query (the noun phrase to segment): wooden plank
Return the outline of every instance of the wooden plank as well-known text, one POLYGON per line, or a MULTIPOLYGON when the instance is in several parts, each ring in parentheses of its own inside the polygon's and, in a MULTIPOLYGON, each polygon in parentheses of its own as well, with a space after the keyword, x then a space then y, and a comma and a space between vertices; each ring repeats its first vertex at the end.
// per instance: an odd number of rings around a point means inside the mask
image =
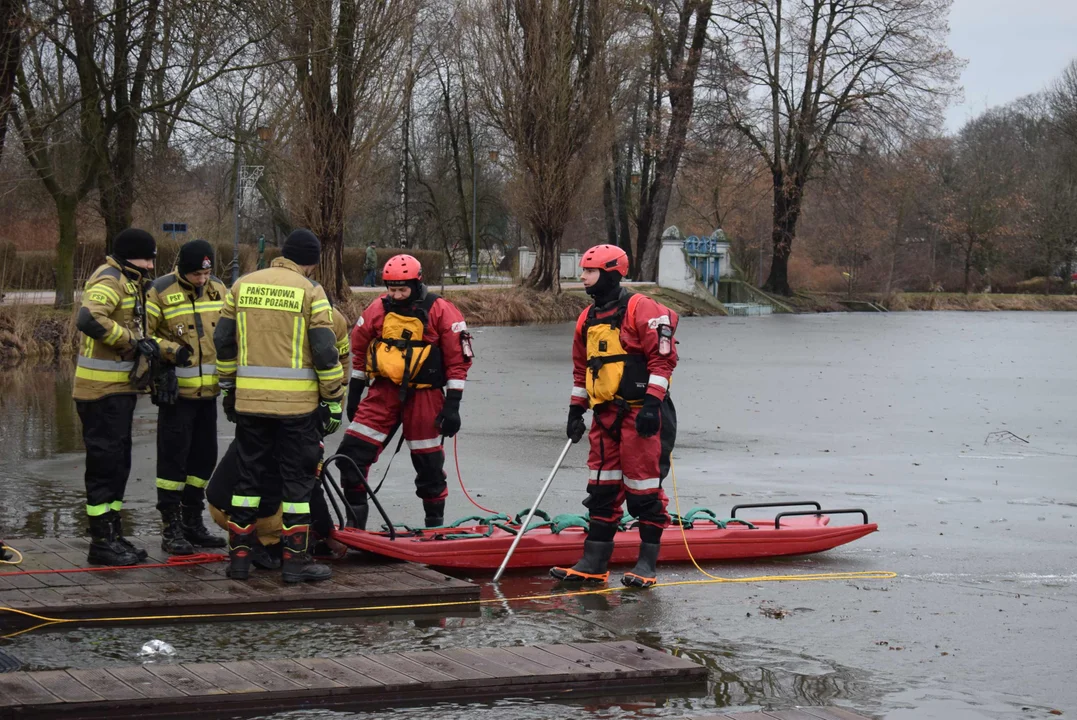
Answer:
POLYGON ((106 700, 129 700, 140 699, 145 696, 140 692, 111 674, 105 668, 94 668, 90 669, 72 669, 65 671, 71 676, 98 694, 106 700))
POLYGON ((602 643, 571 643, 579 650, 590 653, 598 657, 639 670, 679 670, 683 668, 684 661, 671 655, 634 642, 626 642, 602 643))
POLYGON ((294 683, 304 688, 313 689, 322 689, 341 688, 346 686, 341 683, 307 669, 295 661, 286 659, 277 659, 275 660, 258 660, 255 664, 264 668, 266 673, 274 673, 286 677, 294 683))
POLYGON ((274 692, 294 692, 304 689, 302 685, 293 682, 285 676, 276 672, 267 672, 265 668, 251 661, 235 661, 227 663, 227 668, 235 674, 267 691, 274 692))
POLYGON ((737 713, 730 716, 734 720, 773 720, 772 717, 763 712, 745 712, 743 713, 737 713))
POLYGON ((212 662, 208 663, 186 663, 181 666, 230 694, 235 693, 247 693, 258 692, 262 689, 257 685, 228 670, 224 664, 212 662))
POLYGON ((424 668, 431 669, 455 679, 461 680, 488 679, 492 677, 499 677, 499 675, 491 675, 461 664, 441 655, 427 652, 407 652, 399 654, 401 658, 409 660, 423 666, 424 668))
POLYGON ((128 685, 137 690, 146 698, 152 698, 156 699, 185 697, 184 693, 149 672, 140 666, 123 666, 108 669, 109 673, 128 685))
POLYGON ((598 672, 610 673, 612 677, 619 673, 630 672, 632 668, 613 662, 603 660, 588 652, 582 651, 572 645, 556 645, 541 644, 534 646, 552 654, 576 663, 582 672, 586 669, 592 669, 598 672))
POLYGON ((794 709, 789 710, 765 711, 767 716, 776 720, 818 720, 818 716, 807 713, 802 710, 794 709))
POLYGON ((350 687, 383 687, 382 683, 369 677, 362 673, 352 670, 333 660, 322 658, 307 658, 303 659, 296 659, 296 663, 309 670, 319 675, 342 685, 350 687))
MULTIPOLYGON (((553 671, 570 675, 578 675, 581 671, 581 662, 567 659, 539 647, 527 646, 503 648, 506 652, 547 668, 553 671)), ((617 673, 610 671, 600 671, 594 668, 588 668, 585 670, 600 679, 614 677, 617 673)), ((628 669, 622 667, 622 671, 628 669)))
POLYGON ((386 664, 381 663, 378 659, 385 659, 386 655, 360 655, 358 656, 350 656, 336 659, 340 664, 383 686, 410 686, 419 685, 420 681, 409 675, 393 669, 386 664))
POLYGON ((52 694, 31 677, 29 673, 18 673, 0 673, 0 706, 35 705, 33 706, 61 703, 61 699, 52 694))
MULTIPOLYGON (((6 606, 16 609, 24 609, 34 605, 34 601, 22 591, 13 589, 4 589, 0 591, 0 607, 6 606)), ((0 613, 0 621, 7 619, 17 619, 14 614, 8 613, 0 613)))
POLYGON ((99 702, 105 699, 65 671, 59 670, 31 672, 27 674, 49 692, 64 702, 72 703, 83 702, 99 702))
POLYGON ((806 707, 801 709, 813 716, 822 720, 869 720, 863 716, 839 707, 806 707))
POLYGON ((183 693, 189 696, 216 695, 228 694, 226 691, 191 672, 182 665, 147 663, 143 667, 149 672, 183 693))
POLYGON ((532 678, 540 676, 553 676, 570 677, 576 675, 575 671, 567 671, 563 668, 551 667, 512 653, 505 649, 495 648, 467 649, 461 648, 446 650, 439 650, 439 654, 446 655, 453 659, 463 663, 468 662, 470 657, 478 657, 479 663, 474 667, 485 672, 487 666, 496 669, 501 669, 502 676, 509 672, 514 675, 532 678))

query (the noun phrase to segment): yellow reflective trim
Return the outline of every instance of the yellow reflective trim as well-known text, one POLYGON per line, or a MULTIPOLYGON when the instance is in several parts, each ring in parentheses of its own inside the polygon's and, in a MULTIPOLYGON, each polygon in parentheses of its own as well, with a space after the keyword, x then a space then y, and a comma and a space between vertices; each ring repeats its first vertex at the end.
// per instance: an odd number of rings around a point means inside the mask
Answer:
POLYGON ((327 370, 316 370, 317 377, 321 380, 329 380, 343 378, 344 373, 343 368, 339 364, 335 367, 327 370))
POLYGON ((200 478, 196 476, 192 476, 188 475, 186 479, 186 484, 198 488, 204 488, 208 485, 208 480, 200 478))
POLYGON ((112 501, 109 505, 110 509, 114 511, 121 511, 123 504, 122 500, 117 501, 112 501))
POLYGON ((229 374, 235 374, 237 368, 237 364, 235 360, 227 361, 219 359, 217 361, 217 366, 220 373, 229 374))
POLYGON ((182 481, 173 481, 158 477, 156 480, 156 487, 159 489, 169 491, 182 491, 186 484, 182 481))
POLYGON ((332 306, 328 300, 319 300, 312 303, 311 310, 312 315, 323 310, 326 310, 330 312, 330 320, 332 319, 331 316, 332 306))
POLYGON ((218 377, 215 373, 210 375, 206 375, 190 377, 177 377, 177 381, 178 387, 185 388, 197 388, 201 387, 214 386, 218 384, 218 377))
POLYGON ((163 317, 166 319, 171 319, 182 315, 189 314, 192 312, 190 308, 184 305, 176 307, 163 309, 163 317))
POLYGON ((260 390, 290 392, 318 392, 318 381, 313 379, 309 380, 277 379, 237 377, 236 382, 237 389, 244 390, 260 390))
POLYGON ((303 288, 254 283, 244 283, 241 287, 237 301, 238 307, 243 308, 283 311, 299 313, 303 310, 305 292, 303 288))
POLYGON ((243 507, 258 508, 260 505, 261 496, 244 496, 232 495, 232 503, 233 507, 243 507))
POLYGON ((126 309, 130 309, 134 308, 135 303, 135 299, 133 297, 129 297, 122 300, 119 305, 122 308, 126 309))
POLYGON ((225 298, 224 302, 230 307, 235 307, 235 302, 234 298, 233 293, 229 293, 225 298))
POLYGON ((148 314, 156 317, 160 317, 161 313, 160 308, 156 303, 151 302, 147 302, 146 307, 148 314))
POLYGON ((110 345, 115 344, 118 340, 122 338, 123 330, 119 324, 114 322, 112 328, 108 333, 103 340, 105 343, 110 345))
MULTIPOLYGON (((88 293, 102 293, 110 299, 113 304, 120 304, 120 297, 118 293, 110 287, 103 283, 99 283, 86 289, 88 293)), ((91 299, 95 299, 92 296, 91 299)))
POLYGON ((109 512, 110 508, 108 503, 104 503, 97 505, 87 505, 86 508, 87 515, 91 517, 97 517, 109 512))
POLYGON ((195 304, 195 311, 200 313, 205 312, 220 311, 223 307, 223 301, 197 301, 195 304))
POLYGON ((237 322, 239 345, 239 349, 238 364, 243 365, 247 365, 247 361, 246 312, 240 312, 237 317, 238 323, 237 322))
POLYGON ((91 336, 86 336, 85 339, 83 355, 84 357, 91 358, 94 352, 94 340, 91 336))
POLYGON ((294 318, 293 326, 292 347, 292 362, 291 367, 297 369, 303 367, 303 350, 305 346, 304 338, 305 320, 301 315, 294 318))
POLYGON ((77 378, 81 378, 86 380, 112 383, 116 382, 129 383, 129 373, 122 371, 114 371, 94 370, 82 367, 76 367, 75 374, 77 378))
POLYGON ((295 503, 284 501, 286 502, 282 502, 282 510, 284 513, 297 514, 310 514, 310 504, 306 502, 300 503, 295 503))

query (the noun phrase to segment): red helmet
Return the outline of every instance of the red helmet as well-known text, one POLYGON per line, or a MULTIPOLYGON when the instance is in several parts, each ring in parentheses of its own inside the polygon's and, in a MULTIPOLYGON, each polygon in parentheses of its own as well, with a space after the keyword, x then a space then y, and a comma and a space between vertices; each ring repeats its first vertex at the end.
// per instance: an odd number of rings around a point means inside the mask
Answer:
POLYGON ((580 266, 585 269, 597 269, 617 272, 623 277, 627 277, 629 270, 629 263, 627 253, 619 247, 609 244, 602 244, 593 247, 586 251, 581 259, 580 266))
POLYGON ((422 270, 420 262, 413 256, 406 254, 400 254, 389 259, 383 269, 382 277, 384 283, 400 283, 412 280, 422 281, 422 270))

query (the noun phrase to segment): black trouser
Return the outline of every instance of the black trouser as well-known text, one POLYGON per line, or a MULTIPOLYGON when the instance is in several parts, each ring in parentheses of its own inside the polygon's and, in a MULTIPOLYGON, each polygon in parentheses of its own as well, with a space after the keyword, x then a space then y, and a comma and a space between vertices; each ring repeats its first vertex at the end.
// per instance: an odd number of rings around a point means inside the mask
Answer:
POLYGON ((132 425, 137 396, 133 394, 118 394, 91 401, 77 401, 76 406, 81 422, 86 455, 85 481, 87 496, 87 514, 91 517, 101 516, 110 511, 120 511, 131 467, 132 425))
POLYGON ((158 409, 157 442, 157 508, 161 510, 178 506, 201 507, 204 491, 217 460, 217 406, 215 398, 201 399, 189 399, 180 397, 174 405, 161 405, 158 409))
MULTIPOLYGON (((370 466, 377 461, 383 449, 390 444, 399 426, 396 426, 388 435, 385 445, 378 445, 353 435, 345 435, 337 449, 337 453, 346 455, 354 461, 362 473, 362 478, 357 474, 351 464, 344 462, 337 463, 341 478, 341 486, 344 490, 349 502, 354 505, 364 505, 368 503, 365 479, 369 474, 370 466)), ((423 502, 424 506, 443 504, 447 495, 447 484, 444 469, 444 454, 439 448, 438 452, 411 453, 411 460, 416 473, 414 481, 416 489, 415 493, 423 502)))
MULTIPOLYGON (((210 479, 205 492, 207 501, 217 509, 232 516, 232 500, 239 477, 239 455, 236 441, 233 441, 226 450, 210 479)), ((256 515, 257 519, 272 517, 280 509, 281 497, 281 483, 278 468, 274 467, 262 477, 262 495, 256 515)), ((317 483, 310 496, 311 528, 320 539, 328 538, 333 528, 333 522, 323 490, 317 483)))
POLYGON ((248 526, 256 519, 262 496, 280 495, 283 506, 283 524, 285 528, 309 525, 311 520, 310 503, 312 492, 316 482, 316 470, 321 451, 319 445, 321 437, 317 411, 307 415, 276 417, 266 417, 242 414, 237 415, 235 443, 238 457, 238 478, 233 492, 231 519, 238 526, 248 526))

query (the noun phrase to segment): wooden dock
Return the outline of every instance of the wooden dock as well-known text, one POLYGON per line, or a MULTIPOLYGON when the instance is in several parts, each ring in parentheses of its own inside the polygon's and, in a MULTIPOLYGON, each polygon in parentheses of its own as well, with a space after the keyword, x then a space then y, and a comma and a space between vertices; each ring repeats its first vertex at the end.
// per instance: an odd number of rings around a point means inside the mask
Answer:
POLYGON ((797 709, 785 710, 773 710, 701 716, 695 716, 686 720, 871 720, 866 717, 843 708, 833 707, 802 707, 797 709))
MULTIPOLYGON (((319 613, 297 612, 272 617, 323 617, 363 612, 363 608, 474 600, 479 598, 479 587, 418 565, 356 556, 332 563, 333 579, 317 583, 284 584, 278 571, 253 570, 248 581, 232 581, 225 576, 227 561, 187 567, 147 568, 95 572, 0 576, 0 605, 52 618, 147 617, 146 623, 164 616, 260 611, 298 611, 316 609, 319 613)), ((0 566, 0 570, 66 569, 86 566, 87 539, 54 538, 9 541, 25 555, 20 567, 0 566)), ((475 612, 475 608, 461 606, 447 609, 379 609, 366 612, 382 614, 442 615, 475 612)), ((148 563, 167 562, 167 555, 161 551, 159 538, 138 538, 149 553, 148 563)), ((0 610, 0 628, 20 627, 37 621, 0 610)), ((218 618, 200 617, 199 623, 218 618)))
POLYGON ((607 642, 427 651, 287 660, 248 660, 218 663, 184 663, 0 674, 0 716, 7 718, 50 717, 107 718, 188 716, 195 712, 201 717, 257 715, 293 709, 370 708, 461 701, 491 700, 506 697, 543 697, 570 698, 687 690, 705 685, 708 670, 700 665, 633 642, 607 642))

